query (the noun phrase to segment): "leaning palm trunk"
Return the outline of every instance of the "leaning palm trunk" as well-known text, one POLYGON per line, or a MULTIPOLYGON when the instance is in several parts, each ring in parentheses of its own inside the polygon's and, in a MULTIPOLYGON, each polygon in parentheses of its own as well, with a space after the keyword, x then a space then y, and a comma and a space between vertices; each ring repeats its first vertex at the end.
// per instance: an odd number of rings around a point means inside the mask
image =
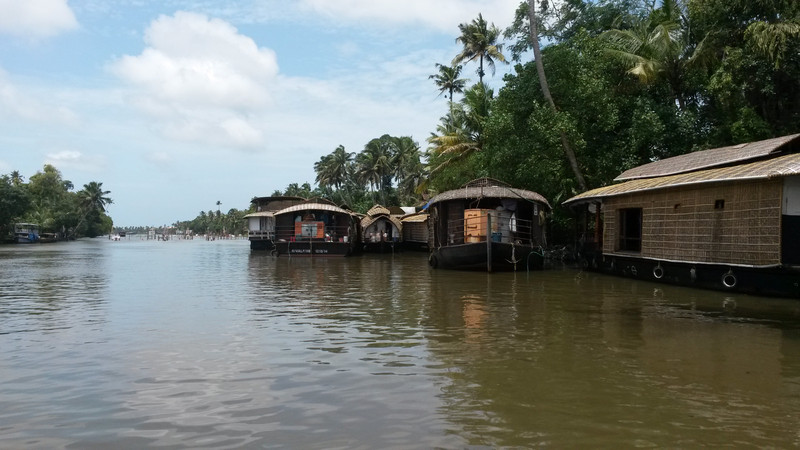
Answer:
MULTIPOLYGON (((551 94, 549 88, 545 75, 541 53, 538 38, 538 29, 535 12, 534 0, 528 0, 529 9, 530 31, 537 71, 543 95, 549 104, 554 113, 557 109, 551 94)), ((588 189, 584 178, 581 171, 575 154, 569 142, 564 129, 559 131, 564 153, 576 178, 579 187, 582 192, 588 189)))

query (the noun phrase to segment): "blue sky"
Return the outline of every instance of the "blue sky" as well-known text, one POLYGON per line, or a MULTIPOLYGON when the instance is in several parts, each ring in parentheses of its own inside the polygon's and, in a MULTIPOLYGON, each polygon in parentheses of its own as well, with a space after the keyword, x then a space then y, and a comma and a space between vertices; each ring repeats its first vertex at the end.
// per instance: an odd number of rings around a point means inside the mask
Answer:
MULTIPOLYGON (((293 182, 314 184, 313 164, 340 145, 356 153, 370 140, 381 135, 412 136, 422 147, 448 106, 427 76, 435 72, 434 63, 448 63, 458 52, 458 24, 473 20, 479 13, 502 29, 509 25, 520 0, 251 0, 247 1, 121 0, 0 0, 0 175, 19 170, 27 179, 49 162, 79 189, 89 181, 101 181, 115 202, 108 209, 117 226, 161 225, 194 218, 201 211, 232 208, 245 209, 252 197, 267 195, 293 182)), ((498 73, 487 81, 497 90, 510 66, 498 67, 498 73)), ((465 76, 476 82, 475 64, 466 65, 465 76)))

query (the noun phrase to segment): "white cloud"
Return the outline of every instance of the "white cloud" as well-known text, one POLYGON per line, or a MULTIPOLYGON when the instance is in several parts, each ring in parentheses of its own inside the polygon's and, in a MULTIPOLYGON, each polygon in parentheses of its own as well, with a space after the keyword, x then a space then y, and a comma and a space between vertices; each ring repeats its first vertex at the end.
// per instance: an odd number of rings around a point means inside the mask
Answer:
POLYGON ((239 147, 251 147, 259 144, 262 139, 254 124, 250 123, 249 113, 269 105, 269 90, 278 71, 276 56, 272 50, 258 47, 252 39, 241 34, 227 22, 188 12, 178 12, 173 16, 161 16, 151 23, 145 34, 145 41, 148 46, 139 56, 124 56, 110 66, 111 71, 137 89, 134 103, 163 123, 162 130, 166 135, 175 139, 204 141, 211 139, 218 143, 239 147))
POLYGON ((101 172, 106 166, 106 158, 101 156, 95 157, 90 157, 78 151, 72 150, 60 150, 52 153, 48 153, 45 157, 45 164, 50 164, 60 169, 75 169, 88 172, 101 172))
POLYGON ((48 98, 39 100, 35 94, 26 93, 9 80, 6 72, 0 69, 0 118, 21 118, 28 121, 45 122, 56 122, 66 124, 76 123, 77 115, 67 107, 51 104, 52 99, 48 98))
POLYGON ((68 5, 66 0, 0 0, 0 33, 36 39, 51 37, 78 27, 78 23, 73 12, 68 5))
POLYGON ((515 11, 522 0, 405 0, 401 1, 393 0, 302 0, 301 7, 325 16, 354 22, 373 21, 388 23, 423 26, 450 33, 457 32, 457 24, 473 20, 480 12, 488 22, 497 24, 501 27, 512 22, 515 11))

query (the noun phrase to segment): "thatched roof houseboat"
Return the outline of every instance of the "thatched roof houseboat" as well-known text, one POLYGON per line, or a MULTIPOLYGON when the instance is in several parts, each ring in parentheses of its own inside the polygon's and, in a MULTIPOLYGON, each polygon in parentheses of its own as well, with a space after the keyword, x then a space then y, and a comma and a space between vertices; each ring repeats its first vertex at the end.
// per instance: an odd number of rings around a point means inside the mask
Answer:
POLYGON ((270 196, 268 197, 254 197, 251 201, 255 212, 245 215, 244 218, 248 220, 248 238, 250 242, 251 250, 273 250, 275 238, 275 212, 294 205, 308 201, 304 197, 284 196, 270 196))
POLYGON ((586 235, 582 256, 585 267, 610 273, 692 286, 784 296, 800 297, 800 154, 800 133, 762 141, 696 152, 649 163, 624 172, 616 179, 619 183, 588 191, 564 202, 573 207, 584 205, 588 216, 595 215, 585 223, 594 230, 586 235))
POLYGON ((430 235, 429 241, 430 253, 429 262, 432 267, 460 269, 473 269, 490 271, 513 270, 541 267, 543 263, 542 248, 546 246, 544 220, 550 206, 546 199, 536 192, 515 188, 497 180, 483 178, 468 183, 459 189, 444 192, 433 197, 428 204, 430 235))
POLYGON ((310 199, 302 203, 298 203, 279 210, 273 213, 275 227, 274 248, 273 252, 277 255, 304 256, 347 256, 359 251, 360 235, 359 218, 356 213, 338 206, 326 199, 310 199))
POLYGON ((400 219, 403 225, 402 231, 403 245, 404 249, 428 251, 429 247, 428 248, 430 232, 429 234, 428 220, 429 216, 427 210, 405 214, 400 219))
POLYGON ((381 253, 398 251, 402 242, 402 231, 403 225, 396 212, 393 215, 390 209, 379 205, 375 205, 367 211, 366 215, 360 221, 362 241, 363 241, 362 247, 364 251, 381 253))

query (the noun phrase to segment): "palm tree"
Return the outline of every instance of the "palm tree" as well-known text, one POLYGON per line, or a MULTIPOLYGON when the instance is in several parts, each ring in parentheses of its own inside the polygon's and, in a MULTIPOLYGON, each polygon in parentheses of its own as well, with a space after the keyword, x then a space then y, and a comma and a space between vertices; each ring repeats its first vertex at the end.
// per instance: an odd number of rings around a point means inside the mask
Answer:
POLYGON ((112 199, 106 196, 111 192, 102 190, 102 183, 93 181, 84 185, 84 189, 77 193, 80 206, 83 212, 82 216, 73 230, 73 234, 77 231, 86 219, 90 213, 104 213, 106 210, 106 206, 113 203, 112 199))
MULTIPOLYGON (((539 80, 543 95, 554 113, 558 111, 549 89, 549 85, 546 78, 544 70, 541 51, 538 38, 538 26, 535 8, 534 0, 528 0, 531 41, 533 45, 534 55, 539 80)), ((564 130, 562 128, 560 135, 563 150, 577 181, 579 187, 581 191, 586 191, 588 188, 579 165, 575 154, 571 146, 564 130)))
POLYGON ((644 84, 651 84, 662 79, 666 81, 672 95, 672 101, 677 102, 680 109, 685 109, 684 84, 689 65, 699 58, 702 44, 691 52, 688 27, 682 26, 682 15, 675 0, 664 0, 660 8, 652 11, 649 19, 641 21, 631 29, 614 29, 606 31, 601 35, 610 45, 608 52, 629 66, 628 73, 635 76, 644 84))
POLYGON ((20 173, 18 170, 13 170, 10 175, 10 179, 13 185, 16 187, 20 186, 24 182, 24 178, 20 173))
POLYGON ((78 192, 81 204, 85 210, 92 210, 100 212, 106 212, 106 206, 113 203, 112 199, 106 196, 111 192, 102 190, 102 182, 97 182, 93 181, 84 185, 84 189, 78 192))
POLYGON ((420 160, 421 156, 419 146, 410 136, 394 137, 394 156, 392 162, 394 173, 398 186, 406 196, 412 196, 422 176, 424 168, 420 160))
POLYGON ((356 163, 358 167, 358 177, 364 183, 368 184, 373 191, 378 189, 382 200, 385 200, 385 195, 387 190, 391 185, 391 179, 392 175, 391 164, 393 157, 393 144, 389 135, 385 135, 378 138, 373 139, 366 144, 364 149, 356 158, 356 163))
POLYGON ((466 85, 467 80, 459 78, 462 69, 462 65, 457 65, 447 66, 442 64, 436 63, 439 73, 430 75, 428 79, 433 79, 435 84, 439 89, 439 96, 447 92, 449 103, 452 109, 453 99, 453 94, 462 92, 466 85))
POLYGON ((331 163, 330 178, 333 185, 337 190, 347 181, 348 175, 348 168, 352 163, 355 154, 346 151, 344 146, 339 145, 330 156, 331 156, 330 165, 331 163))
POLYGON ((484 123, 488 119, 494 92, 487 88, 485 84, 479 83, 466 91, 461 103, 454 108, 452 113, 442 118, 442 122, 437 128, 437 134, 433 134, 427 141, 432 145, 431 149, 435 157, 444 159, 433 168, 430 173, 433 174, 454 163, 462 160, 483 148, 483 131, 484 123))
POLYGON ((465 23, 458 25, 462 35, 456 38, 456 42, 460 42, 463 46, 462 51, 453 59, 452 63, 454 66, 465 61, 473 61, 478 60, 479 66, 477 72, 479 76, 479 81, 481 84, 484 74, 484 63, 491 68, 494 75, 495 67, 495 60, 505 63, 507 63, 505 56, 501 53, 503 44, 497 42, 500 35, 500 31, 493 23, 490 27, 480 13, 478 17, 470 23, 465 23))
POLYGON ((792 42, 797 40, 800 36, 800 23, 788 21, 771 23, 763 21, 759 21, 751 23, 746 30, 745 37, 761 54, 774 63, 776 69, 780 68, 783 59, 793 48, 792 42))
POLYGON ((324 188, 333 185, 332 178, 332 155, 323 155, 318 162, 314 163, 314 170, 316 173, 316 183, 322 188, 324 188))

